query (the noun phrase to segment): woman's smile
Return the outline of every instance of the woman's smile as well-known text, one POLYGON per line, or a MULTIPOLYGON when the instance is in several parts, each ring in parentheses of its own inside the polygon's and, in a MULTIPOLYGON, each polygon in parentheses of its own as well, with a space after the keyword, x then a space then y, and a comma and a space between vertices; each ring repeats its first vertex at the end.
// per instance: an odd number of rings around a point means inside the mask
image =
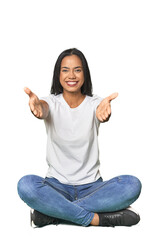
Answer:
POLYGON ((74 55, 70 55, 72 56, 68 56, 64 57, 61 63, 60 76, 60 84, 61 84, 63 88, 63 93, 65 94, 64 92, 70 92, 72 93, 77 92, 75 93, 81 92, 81 88, 84 82, 84 77, 83 68, 81 60, 78 56, 74 55))
POLYGON ((66 81, 67 85, 71 87, 73 87, 77 85, 78 81, 66 81))

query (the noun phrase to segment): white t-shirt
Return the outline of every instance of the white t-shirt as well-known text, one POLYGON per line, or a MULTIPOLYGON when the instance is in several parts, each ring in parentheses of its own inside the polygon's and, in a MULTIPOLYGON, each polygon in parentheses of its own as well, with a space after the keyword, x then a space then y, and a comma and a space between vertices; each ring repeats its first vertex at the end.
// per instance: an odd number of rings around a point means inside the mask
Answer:
POLYGON ((46 157, 49 168, 46 176, 50 178, 51 177, 58 179, 61 183, 74 185, 78 185, 90 183, 95 181, 101 176, 99 170, 100 163, 99 159, 98 136, 98 130, 100 123, 96 116, 96 109, 97 107, 103 99, 97 95, 93 95, 93 98, 87 95, 83 101, 79 106, 75 108, 71 108, 65 100, 62 93, 57 95, 51 94, 47 97, 41 98, 43 100, 47 102, 49 106, 49 113, 48 117, 44 120, 46 128, 47 136, 47 155, 46 157))

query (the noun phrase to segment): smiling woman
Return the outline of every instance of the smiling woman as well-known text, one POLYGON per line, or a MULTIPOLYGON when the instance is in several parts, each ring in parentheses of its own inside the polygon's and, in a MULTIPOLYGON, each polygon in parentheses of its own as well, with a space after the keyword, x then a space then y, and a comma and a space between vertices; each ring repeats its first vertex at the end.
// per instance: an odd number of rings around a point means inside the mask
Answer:
POLYGON ((51 224, 59 223, 64 220, 84 226, 94 225, 95 226, 129 226, 137 224, 140 219, 139 215, 132 210, 129 206, 139 197, 141 190, 141 183, 136 177, 128 175, 124 175, 116 177, 108 181, 103 181, 99 170, 100 164, 99 157, 98 134, 99 123, 108 121, 111 114, 111 107, 110 102, 117 97, 117 92, 104 99, 92 93, 92 84, 88 65, 83 53, 76 49, 69 49, 61 53, 55 65, 55 66, 50 96, 39 99, 30 89, 25 88, 25 92, 29 95, 29 105, 32 112, 37 118, 44 119, 47 131, 47 155, 48 171, 45 178, 33 175, 29 175, 22 177, 18 183, 18 192, 20 197, 33 209, 31 213, 31 223, 39 227, 51 224))
POLYGON ((77 89, 79 89, 83 95, 93 96, 92 91, 92 84, 91 80, 90 73, 87 61, 83 53, 79 50, 75 48, 72 49, 68 49, 62 52, 59 56, 55 64, 52 82, 51 90, 51 94, 55 94, 56 95, 63 92, 63 89, 62 82, 60 79, 63 73, 70 77, 71 76, 67 74, 72 74, 70 79, 67 81, 73 81, 75 76, 80 77, 82 83, 83 80, 84 82, 81 87, 81 90, 77 85, 77 89))
POLYGON ((79 102, 83 101, 83 100, 85 97, 86 96, 81 93, 81 87, 83 86, 84 82, 84 76, 82 64, 81 60, 78 56, 74 55, 70 55, 72 56, 68 56, 64 57, 61 63, 60 78, 60 84, 62 85, 63 89, 63 96, 66 101, 70 106, 70 107, 74 107, 79 105, 79 102))
POLYGON ((84 82, 84 77, 83 70, 82 66, 81 59, 75 55, 71 55, 73 56, 68 56, 63 58, 61 65, 60 78, 60 82, 63 88, 63 93, 65 94, 66 91, 72 93, 73 91, 81 94, 81 88, 84 82), (71 88, 66 88, 66 84, 70 86, 71 84, 71 87, 75 86, 77 87, 73 89, 71 88))

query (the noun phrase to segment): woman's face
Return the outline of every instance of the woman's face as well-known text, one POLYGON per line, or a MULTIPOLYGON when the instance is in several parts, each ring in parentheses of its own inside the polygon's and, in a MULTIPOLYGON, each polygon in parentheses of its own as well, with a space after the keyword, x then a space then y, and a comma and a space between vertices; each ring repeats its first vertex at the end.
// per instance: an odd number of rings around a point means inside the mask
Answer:
POLYGON ((63 91, 70 92, 74 93, 81 92, 81 88, 84 82, 84 76, 82 64, 81 59, 76 55, 70 55, 72 56, 67 56, 62 59, 60 73, 60 82, 63 88, 63 91))

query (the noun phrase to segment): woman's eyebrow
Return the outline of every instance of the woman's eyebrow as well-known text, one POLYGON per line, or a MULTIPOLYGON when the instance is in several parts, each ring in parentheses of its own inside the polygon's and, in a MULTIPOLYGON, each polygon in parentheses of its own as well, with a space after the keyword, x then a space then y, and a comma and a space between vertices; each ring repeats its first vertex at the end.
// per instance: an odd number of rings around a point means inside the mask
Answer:
MULTIPOLYGON (((74 69, 81 68, 83 67, 80 66, 76 66, 78 67, 74 67, 74 69)), ((70 69, 67 67, 63 67, 61 68, 70 69)))
POLYGON ((75 66, 75 70, 77 68, 83 68, 81 66, 77 66, 76 68, 75 66))

